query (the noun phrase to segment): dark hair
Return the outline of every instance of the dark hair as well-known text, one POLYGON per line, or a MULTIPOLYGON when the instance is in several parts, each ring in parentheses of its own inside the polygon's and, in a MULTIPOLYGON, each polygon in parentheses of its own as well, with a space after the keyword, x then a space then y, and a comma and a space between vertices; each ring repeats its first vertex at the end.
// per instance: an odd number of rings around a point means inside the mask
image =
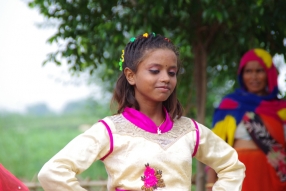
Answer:
MULTIPOLYGON (((127 67, 135 73, 137 72, 138 66, 143 60, 145 55, 147 51, 158 49, 168 49, 174 52, 177 57, 177 67, 178 65, 177 76, 181 68, 180 67, 179 52, 177 47, 167 38, 158 34, 155 35, 154 33, 148 34, 148 36, 145 32, 145 36, 141 35, 137 36, 135 40, 131 40, 126 46, 124 52, 124 61, 122 67, 122 71, 127 67)), ((117 114, 122 113, 125 107, 133 107, 137 110, 140 110, 139 104, 135 98, 135 94, 133 86, 129 84, 125 76, 124 72, 122 72, 117 80, 113 95, 112 101, 116 101, 118 103, 118 107, 117 114)), ((178 118, 182 117, 183 109, 180 103, 177 98, 176 91, 176 86, 174 90, 167 100, 163 102, 163 105, 167 110, 172 118, 173 120, 176 116, 178 118)))

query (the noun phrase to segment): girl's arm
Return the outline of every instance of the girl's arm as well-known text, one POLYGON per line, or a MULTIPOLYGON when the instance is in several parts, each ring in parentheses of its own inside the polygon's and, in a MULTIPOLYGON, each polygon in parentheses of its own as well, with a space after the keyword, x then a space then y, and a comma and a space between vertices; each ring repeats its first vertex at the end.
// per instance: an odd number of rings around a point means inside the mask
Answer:
POLYGON ((217 176, 216 172, 212 169, 213 168, 207 167, 207 176, 206 187, 206 191, 211 191, 214 184, 217 180, 217 176))
POLYGON ((85 132, 75 138, 45 164, 40 171, 38 175, 38 178, 41 184, 45 191, 75 191, 73 190, 80 191, 86 190, 81 187, 76 177, 77 174, 79 174, 88 168, 96 160, 98 160, 103 157, 108 153, 110 148, 109 135, 105 127, 102 123, 97 123, 85 132))
POLYGON ((202 162, 211 168, 214 169, 217 174, 218 179, 213 186, 212 191, 226 191, 230 190, 235 191, 240 191, 241 189, 242 183, 245 176, 245 168, 244 164, 239 161, 238 158, 237 152, 223 140, 216 135, 210 130, 206 127, 200 124, 199 126, 200 136, 198 151, 195 157, 202 162))

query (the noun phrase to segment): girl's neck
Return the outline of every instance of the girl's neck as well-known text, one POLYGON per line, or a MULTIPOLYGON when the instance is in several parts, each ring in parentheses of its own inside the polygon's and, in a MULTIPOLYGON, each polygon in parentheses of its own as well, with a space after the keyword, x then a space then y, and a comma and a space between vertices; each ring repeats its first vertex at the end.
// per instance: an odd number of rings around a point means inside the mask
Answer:
POLYGON ((144 104, 140 105, 140 112, 144 113, 147 116, 158 126, 165 120, 165 116, 162 104, 159 104, 155 106, 151 106, 147 104, 143 105, 144 104))

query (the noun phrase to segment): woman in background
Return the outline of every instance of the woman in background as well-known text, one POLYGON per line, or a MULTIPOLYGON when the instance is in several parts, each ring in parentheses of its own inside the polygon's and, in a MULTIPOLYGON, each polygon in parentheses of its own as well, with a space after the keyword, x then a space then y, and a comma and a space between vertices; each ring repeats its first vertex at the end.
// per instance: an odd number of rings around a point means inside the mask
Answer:
MULTIPOLYGON (((213 132, 216 134, 237 150, 240 161, 244 163, 246 167, 246 177, 243 182, 242 191, 286 191, 286 159, 285 148, 286 126, 286 101, 277 98, 278 93, 277 80, 278 76, 276 68, 273 64, 271 55, 263 49, 252 49, 245 53, 241 59, 238 71, 238 76, 240 87, 234 92, 224 97, 218 107, 215 111, 213 121, 213 132)), ((217 177, 215 171, 209 168, 206 188, 210 190, 217 177)))

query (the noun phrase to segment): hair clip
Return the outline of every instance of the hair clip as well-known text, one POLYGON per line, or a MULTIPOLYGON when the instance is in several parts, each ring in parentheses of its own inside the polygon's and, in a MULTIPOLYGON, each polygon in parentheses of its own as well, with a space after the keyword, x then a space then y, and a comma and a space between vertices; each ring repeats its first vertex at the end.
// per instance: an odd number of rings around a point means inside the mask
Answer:
POLYGON ((156 35, 153 31, 152 33, 155 38, 156 35))
POLYGON ((130 38, 130 42, 134 42, 136 39, 137 38, 134 37, 130 38))
POLYGON ((122 67, 124 60, 124 50, 122 50, 122 54, 119 62, 119 68, 120 66, 119 70, 122 71, 122 67))
POLYGON ((144 33, 143 36, 144 37, 148 38, 148 33, 144 33))
POLYGON ((169 42, 171 41, 167 38, 164 38, 164 40, 165 40, 169 42))

